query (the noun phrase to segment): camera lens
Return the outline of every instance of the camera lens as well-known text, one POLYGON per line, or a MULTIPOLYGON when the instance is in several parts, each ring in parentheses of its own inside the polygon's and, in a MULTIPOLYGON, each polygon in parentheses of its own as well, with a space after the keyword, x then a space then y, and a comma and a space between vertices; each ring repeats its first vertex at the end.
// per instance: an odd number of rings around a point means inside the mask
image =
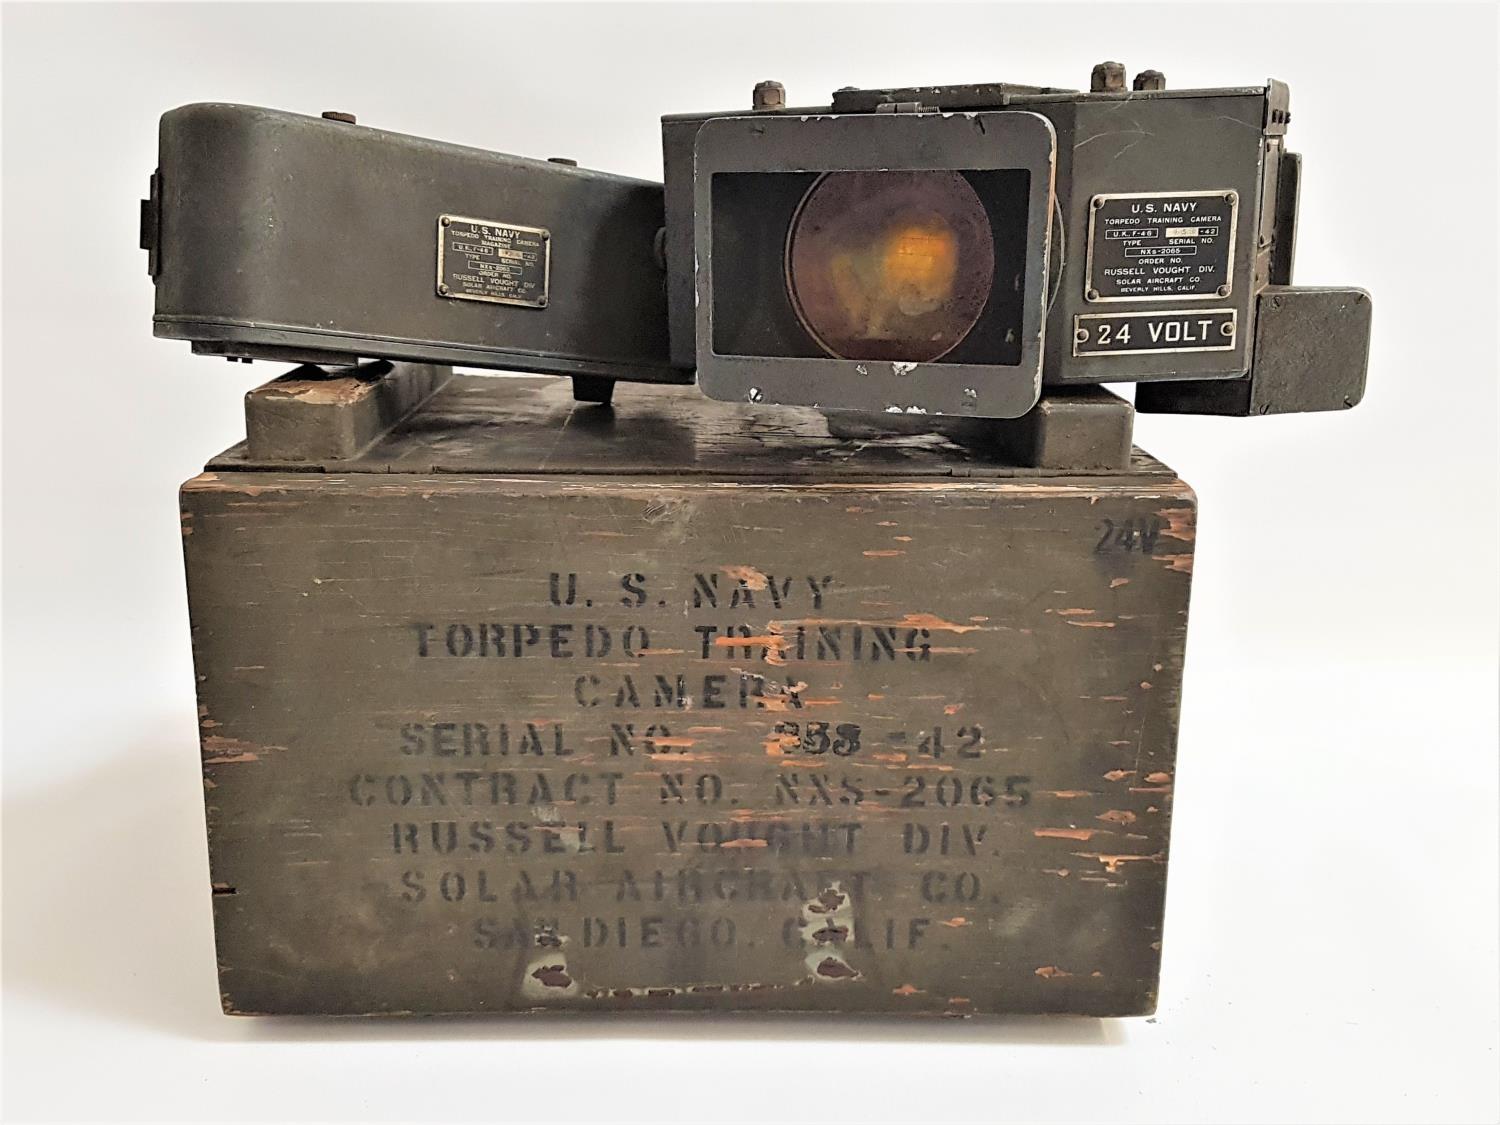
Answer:
POLYGON ((822 348, 837 358, 923 363, 940 358, 962 341, 979 319, 990 296, 995 270, 993 243, 986 210, 968 181, 960 173, 944 171, 896 171, 888 172, 830 172, 818 178, 805 195, 790 225, 785 256, 786 282, 800 322, 822 348))

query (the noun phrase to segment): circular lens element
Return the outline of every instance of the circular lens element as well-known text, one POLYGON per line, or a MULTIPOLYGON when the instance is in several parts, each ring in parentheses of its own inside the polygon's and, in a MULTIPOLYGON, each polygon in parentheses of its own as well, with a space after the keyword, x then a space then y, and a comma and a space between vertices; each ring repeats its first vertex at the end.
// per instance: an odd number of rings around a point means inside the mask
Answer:
POLYGON ((889 172, 833 172, 821 176, 808 191, 791 223, 786 250, 786 278, 793 305, 802 324, 824 350, 839 358, 913 362, 937 360, 960 343, 977 322, 990 296, 995 264, 990 224, 983 206, 970 184, 960 174, 942 171, 897 171, 889 172))

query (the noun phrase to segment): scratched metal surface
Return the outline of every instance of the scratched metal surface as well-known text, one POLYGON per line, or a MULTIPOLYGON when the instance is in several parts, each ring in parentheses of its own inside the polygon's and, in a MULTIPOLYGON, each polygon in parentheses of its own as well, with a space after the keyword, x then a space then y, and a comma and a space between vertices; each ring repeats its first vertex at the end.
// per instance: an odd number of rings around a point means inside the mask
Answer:
MULTIPOLYGON (((685 422, 666 439, 614 446, 619 478, 563 470, 505 475, 211 470, 182 489, 221 987, 226 1011, 329 1013, 753 1010, 951 1014, 1054 1012, 1105 1015, 1150 1012, 1155 1002, 1194 514, 1192 493, 1165 469, 1089 477, 944 478, 895 466, 867 480, 771 481, 755 476, 777 452, 755 429, 715 438, 714 463, 742 469, 740 480, 645 472, 702 436, 685 422)), ((429 431, 442 435, 464 397, 436 408, 429 431)), ((721 410, 686 391, 683 412, 721 410)))
MULTIPOLYGON (((620 383, 612 409, 575 403, 567 379, 541 377, 511 378, 458 374, 414 414, 357 458, 300 462, 251 457, 243 442, 208 462, 211 471, 246 469, 354 473, 573 473, 589 475, 709 475, 732 479, 885 479, 893 474, 910 477, 980 476, 1006 478, 1066 475, 1056 470, 1018 469, 982 444, 961 444, 940 433, 881 436, 877 441, 831 438, 825 416, 812 409, 715 402, 691 389, 620 383)), ((1134 471, 1171 477, 1170 470, 1138 449, 1133 458, 1134 471)))

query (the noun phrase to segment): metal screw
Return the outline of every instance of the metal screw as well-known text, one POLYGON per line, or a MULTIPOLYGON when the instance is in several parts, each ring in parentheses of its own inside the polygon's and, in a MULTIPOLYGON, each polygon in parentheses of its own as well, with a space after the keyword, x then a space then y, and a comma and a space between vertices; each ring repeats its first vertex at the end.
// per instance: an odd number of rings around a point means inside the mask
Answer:
POLYGON ((1133 89, 1137 91, 1158 91, 1166 89, 1164 73, 1158 70, 1148 69, 1139 73, 1133 80, 1133 89))
POLYGON ((438 292, 443 295, 447 295, 450 291, 450 287, 445 283, 440 283, 438 286, 438 292))
POLYGON ((357 123, 356 116, 351 113, 340 111, 323 111, 321 117, 325 119, 353 125, 357 123))
POLYGON ((1104 198, 1101 196, 1095 196, 1091 202, 1091 206, 1095 209, 1099 209, 1103 207, 1105 202, 1104 198))
POLYGON ((754 87, 752 94, 752 106, 755 111, 773 110, 785 108, 786 102, 785 88, 782 83, 771 80, 758 82, 754 87))
POLYGON ((548 298, 544 296, 538 299, 536 303, 538 307, 546 307, 548 304, 548 298))
POLYGON ((1092 70, 1090 88, 1091 92, 1121 92, 1125 90, 1126 75, 1123 64, 1113 61, 1106 61, 1095 66, 1092 70))
POLYGON ((448 216, 442 216, 440 220, 441 225, 445 227, 451 225, 452 219, 448 216))
POLYGON ((1230 287, 1227 285, 1219 285, 1216 290, 1216 294, 1220 297, 1227 297, 1230 292, 1230 287))
POLYGON ((1234 191, 1230 191, 1225 194, 1224 198, 1226 203, 1233 205, 1237 202, 1237 193, 1234 191))
POLYGON ((1091 301, 1098 300, 1100 296, 1099 290, 1091 288, 1086 291, 1085 298, 1091 301))
POLYGON ((1075 341, 1079 343, 1087 342, 1090 334, 1088 329, 1080 327, 1075 330, 1075 341))
POLYGON ((1221 324, 1220 329, 1222 335, 1226 337, 1231 337, 1234 333, 1234 325, 1232 321, 1226 321, 1221 324))

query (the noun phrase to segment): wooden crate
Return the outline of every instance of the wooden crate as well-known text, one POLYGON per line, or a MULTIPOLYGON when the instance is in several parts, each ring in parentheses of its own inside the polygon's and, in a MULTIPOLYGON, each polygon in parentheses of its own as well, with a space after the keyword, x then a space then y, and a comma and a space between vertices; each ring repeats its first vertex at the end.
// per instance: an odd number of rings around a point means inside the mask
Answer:
POLYGON ((458 377, 363 453, 301 463, 233 448, 181 490, 223 1007, 233 1013, 635 1012, 725 1010, 916 1013, 1148 1014, 1155 1007, 1195 507, 1192 492, 1159 462, 1137 452, 1128 470, 1083 475, 1002 468, 939 436, 833 440, 817 414, 712 403, 691 389, 630 388, 614 409, 573 406, 563 380, 458 377))

